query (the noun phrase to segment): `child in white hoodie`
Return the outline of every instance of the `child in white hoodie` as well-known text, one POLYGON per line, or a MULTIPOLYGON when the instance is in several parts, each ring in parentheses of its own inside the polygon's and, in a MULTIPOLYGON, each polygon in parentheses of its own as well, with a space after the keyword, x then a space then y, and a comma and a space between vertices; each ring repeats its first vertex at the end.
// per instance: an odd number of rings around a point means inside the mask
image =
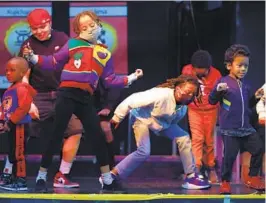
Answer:
POLYGON ((198 95, 200 93, 198 80, 192 76, 182 75, 177 78, 168 80, 167 82, 154 88, 141 92, 135 93, 128 97, 117 107, 111 120, 115 127, 116 128, 129 112, 131 109, 131 113, 136 119, 133 125, 134 133, 137 146, 137 150, 130 154, 113 168, 112 172, 116 177, 125 178, 128 176, 141 164, 150 156, 151 147, 150 142, 150 135, 149 130, 152 130, 155 134, 165 136, 172 140, 176 139, 184 169, 186 176, 185 183, 181 186, 186 189, 200 189, 209 188, 210 186, 207 180, 201 179, 196 172, 195 164, 191 148, 191 142, 189 133, 180 128, 177 123, 184 117, 187 111, 187 105, 192 102, 198 95))

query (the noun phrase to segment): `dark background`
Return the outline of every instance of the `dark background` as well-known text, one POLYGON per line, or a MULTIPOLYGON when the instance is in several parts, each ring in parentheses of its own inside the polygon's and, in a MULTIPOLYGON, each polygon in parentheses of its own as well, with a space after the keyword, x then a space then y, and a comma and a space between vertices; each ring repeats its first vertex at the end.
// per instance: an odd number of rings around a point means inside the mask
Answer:
MULTIPOLYGON (((254 91, 265 83, 265 2, 227 2, 218 1, 206 2, 184 2, 128 2, 128 57, 129 73, 133 72, 137 68, 143 69, 145 76, 129 88, 123 91, 121 100, 133 92, 145 90, 165 81, 168 78, 175 77, 180 74, 183 66, 190 62, 191 55, 199 48, 208 50, 211 54, 213 58, 213 64, 224 76, 226 72, 223 62, 224 52, 231 44, 238 43, 244 44, 249 47, 252 54, 250 68, 247 77, 252 86, 252 91, 254 91)), ((53 2, 53 28, 69 34, 69 2, 53 2)), ((172 153, 171 142, 164 137, 151 136, 152 148, 152 154, 160 154, 167 155, 172 153)), ((127 147, 128 121, 126 118, 120 127, 115 133, 117 146, 116 148, 117 154, 126 152, 120 145, 121 141, 125 141, 125 150, 127 147)), ((81 143, 79 154, 92 154, 89 138, 81 143)), ((28 153, 40 153, 39 143, 29 145, 28 149, 28 153)), ((6 136, 4 135, 0 138, 1 144, 0 153, 6 152, 6 136)), ((185 118, 181 125, 187 129, 187 122, 185 118)))

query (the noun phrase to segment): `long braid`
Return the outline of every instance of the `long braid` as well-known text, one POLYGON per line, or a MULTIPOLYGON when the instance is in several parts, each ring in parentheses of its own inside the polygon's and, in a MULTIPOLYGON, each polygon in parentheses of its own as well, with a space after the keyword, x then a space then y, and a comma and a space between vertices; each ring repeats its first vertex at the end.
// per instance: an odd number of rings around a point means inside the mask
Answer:
POLYGON ((175 87, 176 82, 178 82, 180 80, 179 77, 177 78, 173 78, 169 79, 168 78, 166 82, 159 85, 156 87, 169 88, 174 89, 175 87))

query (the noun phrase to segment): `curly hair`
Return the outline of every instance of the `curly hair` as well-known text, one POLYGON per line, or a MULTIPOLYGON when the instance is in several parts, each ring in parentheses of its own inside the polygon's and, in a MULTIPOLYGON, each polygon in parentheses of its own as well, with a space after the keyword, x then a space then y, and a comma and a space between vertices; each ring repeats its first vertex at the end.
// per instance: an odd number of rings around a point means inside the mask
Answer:
POLYGON ((199 50, 195 52, 194 53, 191 58, 191 63, 193 67, 198 68, 210 69, 210 68, 212 64, 212 58, 209 52, 204 50, 199 50))
POLYGON ((239 56, 243 56, 250 57, 250 52, 249 48, 245 45, 239 44, 235 44, 233 45, 232 45, 226 50, 225 55, 224 61, 225 65, 227 64, 231 64, 234 60, 235 57, 239 56))
POLYGON ((156 87, 165 88, 169 88, 173 89, 177 86, 182 86, 188 83, 195 85, 197 89, 196 92, 195 96, 200 104, 201 102, 201 93, 200 84, 195 76, 187 75, 183 74, 176 78, 167 79, 167 81, 166 82, 159 85, 156 87))
POLYGON ((101 22, 101 20, 99 18, 94 12, 90 11, 84 11, 80 13, 75 16, 73 23, 73 29, 76 34, 79 34, 80 32, 80 18, 84 16, 90 16, 92 20, 96 22, 98 24, 102 23, 101 22))

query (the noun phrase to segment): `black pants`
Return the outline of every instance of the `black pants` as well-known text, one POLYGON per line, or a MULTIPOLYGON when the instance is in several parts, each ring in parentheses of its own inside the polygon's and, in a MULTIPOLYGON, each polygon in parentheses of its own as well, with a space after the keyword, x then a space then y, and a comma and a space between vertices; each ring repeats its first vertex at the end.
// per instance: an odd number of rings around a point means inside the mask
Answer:
POLYGON ((8 158, 10 163, 12 163, 15 168, 16 172, 16 177, 26 177, 26 169, 25 152, 25 148, 26 138, 25 140, 26 135, 28 132, 28 124, 18 124, 13 127, 12 127, 8 133, 8 139, 9 147, 8 158))
POLYGON ((86 134, 92 136, 91 140, 92 140, 97 160, 100 166, 108 165, 108 153, 106 145, 105 136, 101 128, 100 124, 100 120, 98 116, 95 108, 93 104, 92 97, 88 92, 80 89, 74 88, 61 88, 58 92, 56 101, 55 112, 54 128, 51 137, 50 141, 42 157, 41 167, 47 168, 51 165, 53 156, 57 149, 59 151, 64 136, 64 132, 72 115, 75 114, 80 120, 84 128, 85 132, 91 132, 86 134))
POLYGON ((244 147, 247 151, 251 153, 250 169, 249 176, 257 176, 259 173, 260 169, 262 165, 262 160, 263 152, 261 140, 260 136, 256 133, 251 134, 251 135, 243 137, 236 137, 223 135, 224 150, 224 154, 222 168, 222 181, 226 181, 230 182, 231 178, 233 165, 236 159, 238 153, 241 147, 244 147))

